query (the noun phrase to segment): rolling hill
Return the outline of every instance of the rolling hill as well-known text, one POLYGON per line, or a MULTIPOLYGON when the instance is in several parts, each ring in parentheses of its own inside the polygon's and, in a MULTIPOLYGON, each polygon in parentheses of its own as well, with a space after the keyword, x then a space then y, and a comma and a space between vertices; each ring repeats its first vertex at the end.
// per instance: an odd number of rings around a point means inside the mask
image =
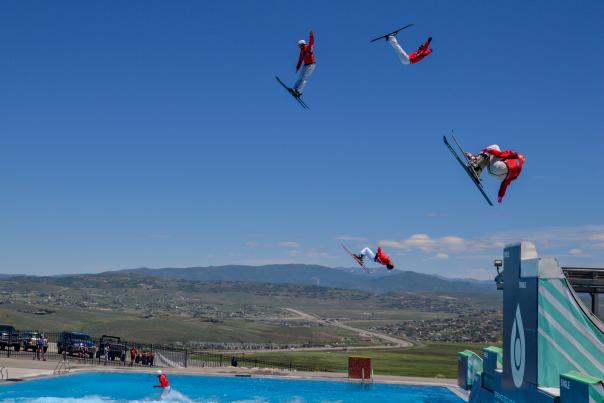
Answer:
POLYGON ((161 268, 157 269, 143 268, 120 271, 162 278, 207 282, 224 281, 281 284, 314 285, 328 287, 359 290, 378 294, 403 291, 428 292, 476 293, 481 294, 497 292, 492 281, 475 281, 447 279, 442 277, 409 271, 396 271, 389 273, 382 270, 371 275, 357 273, 351 269, 333 268, 316 265, 282 264, 280 265, 250 266, 235 265, 204 267, 176 268, 161 268))

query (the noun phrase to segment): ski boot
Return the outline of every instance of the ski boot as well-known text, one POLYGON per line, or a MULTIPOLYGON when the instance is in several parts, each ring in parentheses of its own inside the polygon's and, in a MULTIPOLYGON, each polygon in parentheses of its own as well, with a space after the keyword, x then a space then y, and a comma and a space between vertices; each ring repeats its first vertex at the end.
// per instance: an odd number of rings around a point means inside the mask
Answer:
POLYGON ((477 156, 475 156, 469 153, 465 153, 469 160, 468 166, 472 172, 473 172, 477 179, 479 179, 482 172, 489 162, 489 155, 482 153, 477 156))

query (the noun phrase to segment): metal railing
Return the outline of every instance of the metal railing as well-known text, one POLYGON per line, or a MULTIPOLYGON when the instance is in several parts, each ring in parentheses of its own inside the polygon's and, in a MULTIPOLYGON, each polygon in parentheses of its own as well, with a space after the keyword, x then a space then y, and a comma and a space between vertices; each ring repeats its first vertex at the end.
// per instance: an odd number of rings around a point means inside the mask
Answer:
POLYGON ((53 372, 53 374, 57 375, 58 374, 62 374, 69 373, 71 370, 70 360, 69 359, 65 359, 60 361, 59 361, 53 372))
POLYGON ((142 367, 152 366, 153 367, 207 368, 227 367, 234 364, 240 367, 257 368, 266 368, 293 371, 318 371, 329 372, 331 369, 298 365, 285 357, 281 360, 277 359, 263 359, 247 356, 241 352, 232 354, 213 352, 198 348, 188 348, 172 345, 143 343, 131 341, 121 341, 122 348, 118 351, 114 350, 108 354, 104 351, 99 351, 99 338, 92 337, 90 345, 80 350, 61 346, 58 332, 44 332, 46 342, 44 348, 38 348, 34 341, 27 342, 22 337, 30 332, 20 331, 16 336, 22 341, 18 350, 13 347, 0 345, 0 357, 6 357, 22 359, 57 361, 57 369, 61 363, 66 361, 68 366, 70 360, 79 365, 92 365, 142 367))

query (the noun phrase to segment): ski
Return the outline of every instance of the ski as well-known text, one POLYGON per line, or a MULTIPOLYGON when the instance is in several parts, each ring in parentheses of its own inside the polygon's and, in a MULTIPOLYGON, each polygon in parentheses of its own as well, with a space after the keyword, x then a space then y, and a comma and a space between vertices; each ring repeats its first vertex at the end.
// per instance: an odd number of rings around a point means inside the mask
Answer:
POLYGON ((287 90, 290 95, 292 95, 301 106, 306 109, 310 109, 306 103, 298 96, 293 92, 293 89, 284 84, 282 80, 277 76, 275 76, 276 79, 279 83, 282 86, 287 90))
POLYGON ((391 35, 395 35, 399 32, 414 25, 415 24, 409 24, 405 26, 389 33, 378 37, 369 41, 369 43, 370 43, 386 38, 391 35))
POLYGON ((362 261, 363 260, 358 259, 347 247, 342 244, 343 249, 349 254, 351 255, 351 256, 359 265, 366 273, 371 274, 371 271, 366 267, 362 261))
POLYGON ((451 136, 453 140, 459 149, 462 155, 463 155, 467 162, 470 162, 470 160, 466 154, 466 153, 452 132, 451 136))
MULTIPOLYGON (((464 169, 470 177, 476 186, 490 206, 494 206, 492 202, 485 192, 480 180, 474 173, 460 157, 448 141, 446 137, 447 136, 443 136, 443 140, 445 144, 455 158, 464 169)), ((459 146, 459 144, 453 136, 455 142, 462 152, 462 156, 463 154, 467 161, 464 150, 459 146)))

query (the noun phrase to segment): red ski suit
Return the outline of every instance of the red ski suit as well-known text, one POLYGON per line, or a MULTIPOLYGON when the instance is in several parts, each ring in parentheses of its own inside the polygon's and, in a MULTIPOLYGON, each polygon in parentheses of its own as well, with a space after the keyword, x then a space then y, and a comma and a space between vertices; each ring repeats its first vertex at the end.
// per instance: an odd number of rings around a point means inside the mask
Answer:
POLYGON ((378 247, 375 259, 374 258, 375 262, 376 262, 385 266, 390 265, 394 266, 393 265, 389 257, 385 254, 381 248, 382 247, 378 247))
POLYGON ((422 60, 427 56, 432 53, 432 49, 428 49, 429 43, 430 45, 430 40, 429 40, 418 48, 419 49, 415 52, 410 53, 409 56, 410 64, 414 64, 422 60))
POLYGON ((505 178, 502 182, 498 194, 498 202, 501 203, 504 196, 509 185, 513 180, 517 179, 521 172, 525 158, 523 155, 511 150, 501 151, 494 149, 485 149, 482 151, 501 159, 506 165, 508 169, 508 172, 505 178))
POLYGON ((315 63, 314 46, 314 34, 311 32, 310 34, 309 43, 301 47, 299 58, 298 62, 296 66, 296 72, 301 68, 302 62, 306 65, 315 63))
POLYGON ((160 376, 159 374, 159 380, 160 384, 159 385, 155 385, 155 387, 160 388, 166 388, 170 386, 169 382, 166 375, 165 374, 161 374, 160 376))

